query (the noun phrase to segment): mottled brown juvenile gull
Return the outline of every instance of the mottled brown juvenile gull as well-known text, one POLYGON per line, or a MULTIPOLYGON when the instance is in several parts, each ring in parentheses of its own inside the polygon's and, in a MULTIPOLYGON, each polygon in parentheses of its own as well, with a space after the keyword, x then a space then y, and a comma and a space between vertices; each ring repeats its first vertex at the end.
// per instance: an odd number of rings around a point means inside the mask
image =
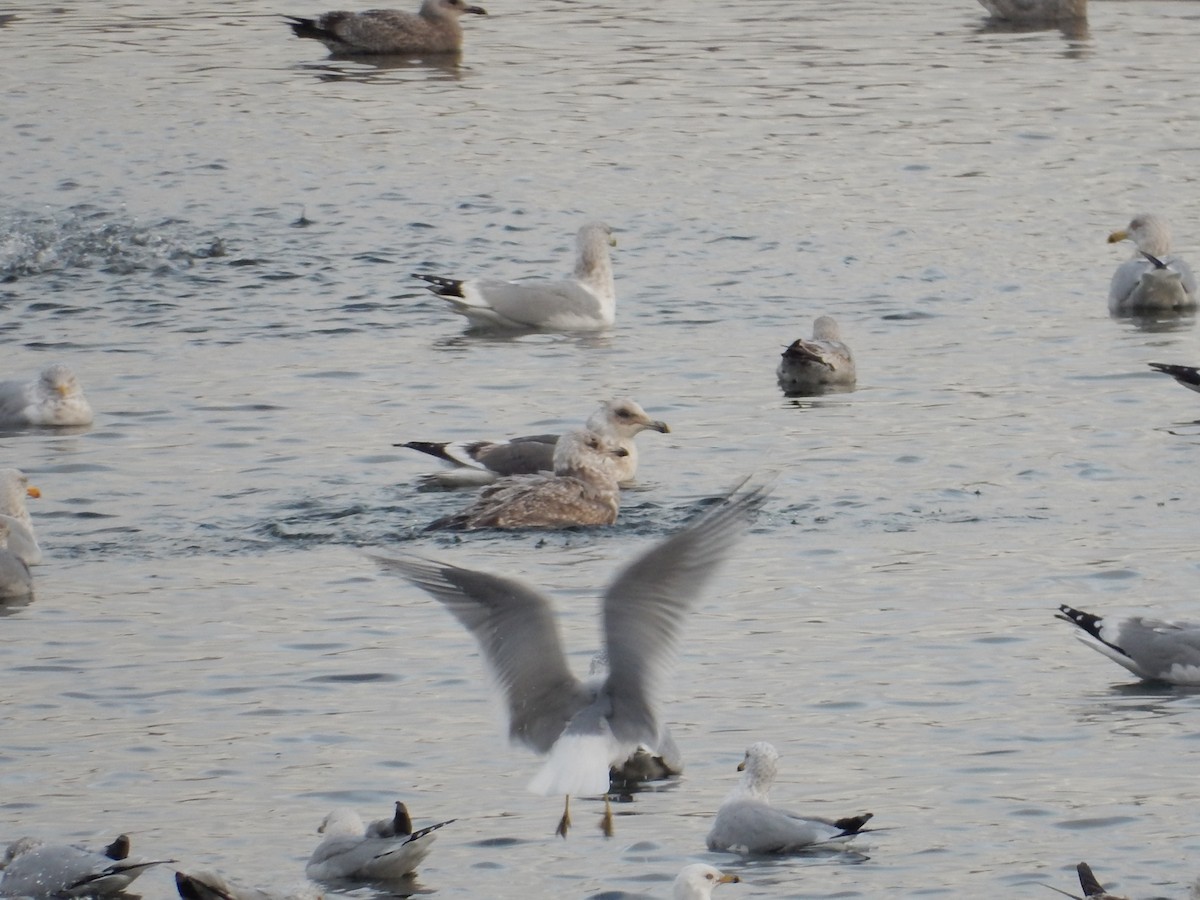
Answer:
MULTIPOLYGON (((602 608, 603 646, 610 664, 601 680, 580 681, 569 669, 551 601, 539 591, 518 581, 418 557, 378 558, 380 564, 399 573, 443 604, 477 640, 486 663, 505 699, 511 737, 547 759, 528 787, 536 793, 567 798, 557 832, 564 837, 569 827, 569 796, 608 796, 610 768, 623 762, 641 745, 652 747, 663 731, 657 711, 659 682, 671 658, 686 618, 698 596, 747 527, 749 517, 766 496, 764 487, 737 491, 687 527, 653 547, 622 570, 604 593, 602 608)), ((611 833, 611 815, 605 815, 605 833, 611 833)))
POLYGON ((1033 25, 1052 24, 1086 20, 1087 16, 1087 0, 980 0, 981 4, 992 17, 1021 25, 1033 25))
POLYGON ((472 325, 493 327, 561 331, 595 331, 610 328, 615 320, 615 291, 609 248, 615 244, 610 227, 598 221, 580 227, 577 237, 578 256, 573 276, 565 280, 530 280, 518 282, 482 279, 464 280, 414 273, 414 277, 430 282, 429 290, 450 302, 452 309, 468 318, 472 325))
POLYGON ((36 900, 57 900, 64 897, 102 897, 120 893, 149 867, 175 861, 128 859, 128 839, 115 841, 103 854, 72 845, 44 843, 32 838, 23 838, 10 845, 5 855, 8 861, 0 878, 0 897, 29 898, 36 900))
POLYGON ((832 389, 844 389, 853 387, 856 380, 855 364, 850 350, 842 341, 839 326, 831 316, 821 316, 814 321, 812 340, 798 338, 783 353, 777 368, 777 378, 780 386, 788 395, 801 395, 819 393, 832 389))
POLYGON ((1154 363, 1147 363, 1152 369, 1171 376, 1181 385, 1193 391, 1200 392, 1200 368, 1182 365, 1154 363))
POLYGON ((464 13, 486 15, 486 9, 468 4, 463 0, 425 0, 416 14, 391 9, 374 9, 361 12, 338 11, 326 13, 315 19, 288 16, 289 24, 297 36, 319 40, 333 53, 339 55, 429 54, 457 53, 461 50, 463 34, 459 20, 464 13))
POLYGON ((1127 228, 1110 233, 1108 243, 1131 240, 1136 246, 1134 256, 1119 266, 1111 279, 1108 304, 1111 314, 1131 314, 1141 312, 1163 312, 1189 310, 1196 306, 1197 289, 1195 277, 1187 263, 1171 253, 1171 230, 1163 217, 1143 212, 1133 218, 1127 228))
POLYGON ((94 415, 75 374, 66 365, 54 364, 43 369, 38 378, 30 382, 12 380, 0 382, 0 428, 9 428, 35 426, 81 426, 91 424, 94 415))
POLYGON ((456 820, 448 820, 408 834, 378 835, 378 831, 370 835, 360 816, 351 808, 338 808, 327 814, 318 830, 325 837, 312 854, 306 866, 306 876, 317 881, 374 880, 392 880, 411 874, 429 853, 436 836, 434 832, 456 820))
MULTIPOLYGON (((492 483, 499 477, 552 471, 557 434, 539 434, 494 441, 480 440, 448 442, 411 441, 392 445, 417 450, 454 464, 455 468, 421 476, 420 483, 425 489, 471 487, 492 483)), ((638 464, 638 453, 633 437, 647 429, 669 434, 669 426, 664 422, 652 419, 638 403, 629 397, 605 402, 587 419, 585 428, 608 438, 626 451, 626 455, 615 460, 617 479, 625 487, 634 481, 638 464)))
POLYGON ((199 871, 188 873, 177 871, 175 877, 177 891, 182 900, 322 900, 323 894, 315 885, 306 885, 293 891, 278 891, 239 887, 215 872, 199 871))
POLYGON ((32 520, 26 505, 26 497, 39 498, 42 494, 37 487, 30 485, 27 477, 20 470, 13 468, 0 469, 0 521, 9 526, 8 549, 20 557, 30 566, 42 563, 43 555, 35 536, 32 520))
POLYGON ((741 881, 737 875, 724 873, 712 866, 705 864, 691 864, 682 869, 673 884, 673 900, 711 900, 713 891, 719 884, 737 883, 741 881))
POLYGON ((782 854, 844 843, 856 836, 873 814, 869 813, 837 820, 795 814, 770 806, 769 791, 777 772, 778 752, 769 742, 756 742, 748 748, 738 770, 744 772, 739 785, 726 797, 718 811, 714 824, 707 837, 707 845, 710 850, 734 852, 744 854, 782 854))
POLYGON ((1061 604, 1055 616, 1077 626, 1076 638, 1144 680, 1161 681, 1181 685, 1200 685, 1200 624, 1176 621, 1166 621, 1138 616, 1111 619, 1082 611, 1061 604))
POLYGON ((614 462, 628 453, 607 438, 587 430, 567 432, 556 442, 554 454, 554 473, 517 476, 501 479, 484 489, 476 501, 462 511, 434 521, 426 529, 531 528, 554 528, 606 525, 616 522, 620 504, 620 490, 614 462))

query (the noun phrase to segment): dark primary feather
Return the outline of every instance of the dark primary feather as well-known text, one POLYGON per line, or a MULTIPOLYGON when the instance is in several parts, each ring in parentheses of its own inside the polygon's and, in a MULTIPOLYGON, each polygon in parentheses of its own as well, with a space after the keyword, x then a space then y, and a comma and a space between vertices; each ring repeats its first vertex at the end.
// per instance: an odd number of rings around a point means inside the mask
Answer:
POLYGON ((464 296, 462 291, 463 281, 439 276, 435 276, 416 273, 411 273, 413 277, 429 282, 427 289, 440 296, 449 296, 462 298, 464 296))

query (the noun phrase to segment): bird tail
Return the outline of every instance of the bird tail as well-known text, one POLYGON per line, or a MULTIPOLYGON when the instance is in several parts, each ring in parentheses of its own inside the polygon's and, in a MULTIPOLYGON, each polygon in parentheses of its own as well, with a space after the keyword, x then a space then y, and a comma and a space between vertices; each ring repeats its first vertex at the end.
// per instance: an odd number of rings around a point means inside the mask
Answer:
POLYGON ((440 296, 463 298, 463 281, 455 279, 416 273, 412 273, 413 277, 429 282, 427 289, 440 296))

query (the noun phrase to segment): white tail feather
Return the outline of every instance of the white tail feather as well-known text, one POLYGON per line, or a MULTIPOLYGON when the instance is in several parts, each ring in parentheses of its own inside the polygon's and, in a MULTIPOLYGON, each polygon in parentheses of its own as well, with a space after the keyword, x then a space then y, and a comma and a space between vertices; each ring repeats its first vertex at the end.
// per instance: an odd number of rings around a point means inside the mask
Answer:
POLYGON ((563 734, 554 744, 545 763, 529 784, 529 791, 544 795, 596 796, 608 793, 611 740, 607 735, 577 735, 563 734))

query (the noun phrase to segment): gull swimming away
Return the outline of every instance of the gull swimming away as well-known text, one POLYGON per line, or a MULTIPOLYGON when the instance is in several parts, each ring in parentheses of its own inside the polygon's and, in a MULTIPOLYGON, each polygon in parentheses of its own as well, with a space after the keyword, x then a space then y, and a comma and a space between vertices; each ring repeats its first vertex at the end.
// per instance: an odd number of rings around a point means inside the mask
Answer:
POLYGON ((577 260, 573 276, 564 280, 531 280, 516 282, 482 279, 462 280, 415 273, 413 277, 429 282, 428 289, 449 302, 454 311, 467 317, 473 326, 560 331, 597 331, 611 327, 615 319, 615 290, 609 248, 615 244, 610 226, 600 222, 592 222, 580 227, 577 236, 577 260))
POLYGON ((1019 25, 1036 25, 1085 20, 1087 16, 1087 0, 980 0, 981 4, 993 18, 1004 20, 1019 25))
POLYGON ((673 900, 710 900, 714 890, 719 884, 739 883, 740 879, 737 875, 724 873, 712 866, 705 864, 691 864, 682 869, 673 884, 673 900))
POLYGON ((7 522, 0 520, 0 601, 22 599, 30 596, 33 588, 32 578, 28 564, 8 547, 10 527, 7 522))
POLYGON ((290 892, 279 892, 260 889, 238 887, 217 873, 205 871, 189 873, 177 871, 175 875, 176 888, 181 900, 321 900, 323 893, 312 884, 290 892))
POLYGON ((101 853, 75 846, 44 843, 34 838, 23 838, 10 844, 5 853, 6 862, 0 882, 0 897, 29 898, 36 900, 57 900, 64 897, 93 897, 113 895, 122 891, 148 868, 156 865, 173 863, 174 860, 128 859, 130 844, 127 836, 122 835, 101 853))
POLYGON ((768 794, 777 772, 778 751, 768 742, 756 742, 747 749, 744 760, 737 768, 743 773, 740 783, 725 799, 719 809, 714 824, 707 837, 707 849, 745 854, 780 854, 839 845, 855 837, 874 814, 870 813, 836 820, 794 814, 771 806, 768 794))
POLYGON ((787 395, 805 395, 821 393, 831 389, 848 389, 854 386, 856 379, 855 364, 850 350, 842 341, 840 328, 831 316, 821 316, 814 321, 812 340, 796 339, 783 353, 777 368, 777 378, 780 386, 787 395))
POLYGON ((29 382, 14 380, 0 382, 0 428, 10 428, 34 426, 60 427, 89 425, 93 422, 94 414, 73 371, 65 365, 56 364, 45 367, 35 381, 29 382))
POLYGON ((641 746, 654 748, 664 730, 657 712, 658 686, 694 602, 748 526, 749 518, 765 499, 766 489, 742 487, 687 527, 648 550, 623 569, 605 591, 602 603, 603 648, 610 663, 602 679, 581 681, 569 669, 551 601, 539 591, 519 581, 418 557, 376 558, 383 567, 395 571, 442 603, 474 637, 507 705, 509 737, 547 759, 528 787, 536 794, 565 796, 564 810, 556 832, 565 838, 570 825, 569 796, 606 796, 605 833, 612 831, 611 811, 607 806, 611 767, 622 763, 641 746))
POLYGON ((437 54, 461 52, 463 34, 459 19, 464 14, 487 15, 485 8, 468 4, 462 0, 425 0, 416 14, 396 10, 374 9, 361 12, 330 11, 315 19, 288 16, 290 26, 298 37, 320 40, 334 55, 437 54))
POLYGON ((506 529, 529 528, 560 528, 614 524, 621 504, 615 462, 628 452, 606 438, 591 431, 581 430, 563 434, 556 443, 554 453, 554 473, 517 476, 501 479, 484 489, 474 503, 457 513, 441 518, 426 526, 426 530, 497 528, 506 529))
POLYGON ((375 833, 370 832, 356 812, 348 808, 338 808, 327 814, 318 830, 325 837, 312 854, 306 866, 306 876, 317 881, 371 880, 392 880, 413 873, 418 865, 428 856, 437 830, 456 821, 452 819, 409 833, 379 834, 380 823, 371 823, 375 833))
POLYGON ((1134 257, 1118 266, 1111 280, 1108 303, 1110 313, 1120 315, 1143 312, 1188 311, 1196 306, 1197 287, 1195 277, 1187 263, 1171 253, 1171 230, 1163 217, 1143 212, 1133 218, 1126 229, 1115 231, 1108 236, 1109 243, 1131 240, 1137 248, 1134 257))
POLYGON ((27 476, 17 468, 0 469, 0 521, 9 527, 6 547, 30 566, 41 564, 43 555, 35 536, 31 517, 26 504, 26 497, 41 498, 41 492, 36 486, 30 485, 27 476))
POLYGON ((1130 671, 1141 679, 1189 686, 1200 685, 1200 624, 1166 621, 1136 616, 1121 618, 1114 620, 1075 609, 1061 604, 1055 616, 1077 626, 1076 638, 1130 671))
MULTIPOLYGON (((393 445, 423 452, 453 464, 455 468, 422 476, 420 482, 423 489, 471 487, 492 483, 499 477, 552 471, 555 445, 559 434, 539 434, 494 441, 482 440, 447 442, 412 441, 393 445)), ((652 419, 640 405, 630 397, 604 402, 587 420, 585 428, 607 438, 626 451, 626 455, 615 460, 616 474, 621 486, 629 486, 634 480, 638 465, 638 454, 634 437, 646 429, 669 434, 670 427, 663 421, 652 419)))
POLYGON ((1156 363, 1147 363, 1152 369, 1171 376, 1181 385, 1193 391, 1200 392, 1200 368, 1191 366, 1156 363))

